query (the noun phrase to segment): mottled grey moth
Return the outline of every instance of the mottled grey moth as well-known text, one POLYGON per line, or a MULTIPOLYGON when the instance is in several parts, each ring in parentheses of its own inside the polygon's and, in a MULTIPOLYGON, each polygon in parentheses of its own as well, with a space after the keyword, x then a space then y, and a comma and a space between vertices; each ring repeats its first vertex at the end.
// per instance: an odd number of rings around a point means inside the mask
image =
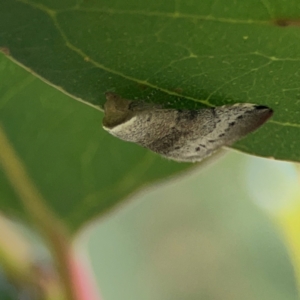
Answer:
POLYGON ((178 161, 191 162, 201 161, 204 158, 210 155, 221 147, 230 145, 261 126, 266 120, 272 116, 273 111, 269 108, 265 106, 244 103, 217 107, 194 110, 189 110, 167 109, 159 105, 151 104, 141 101, 135 101, 124 99, 118 95, 112 92, 106 92, 106 98, 107 100, 104 106, 105 115, 103 121, 103 128, 113 135, 123 140, 136 143, 157 153, 167 158, 178 161))

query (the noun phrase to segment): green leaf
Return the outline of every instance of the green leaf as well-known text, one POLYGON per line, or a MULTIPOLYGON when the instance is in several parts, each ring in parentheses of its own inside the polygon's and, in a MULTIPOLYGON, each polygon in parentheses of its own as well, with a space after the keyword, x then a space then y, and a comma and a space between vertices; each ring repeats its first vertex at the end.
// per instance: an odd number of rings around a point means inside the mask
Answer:
POLYGON ((282 1, 261 1, 255 0, 233 1, 221 0, 217 1, 205 0, 201 1, 189 0, 185 1, 173 0, 156 1, 122 0, 0 0, 0 46, 16 60, 58 87, 90 104, 102 106, 105 100, 103 93, 111 89, 126 98, 141 98, 148 97, 153 101, 180 107, 194 108, 199 106, 229 104, 240 102, 249 102, 266 105, 274 109, 275 115, 262 129, 238 143, 234 147, 250 153, 280 159, 300 161, 300 99, 299 85, 300 51, 300 5, 298 0, 282 1))
MULTIPOLYGON (((101 124, 102 112, 74 100, 53 88, 15 64, 1 54, 0 59, 0 120, 9 138, 26 167, 30 176, 46 200, 49 207, 63 220, 70 230, 75 231, 84 223, 104 213, 133 192, 150 183, 176 173, 189 167, 189 164, 180 164, 166 160, 155 154, 134 144, 123 142, 113 137, 102 129, 101 124)), ((29 219, 26 213, 0 168, 0 209, 8 214, 17 216, 23 219, 29 219)))

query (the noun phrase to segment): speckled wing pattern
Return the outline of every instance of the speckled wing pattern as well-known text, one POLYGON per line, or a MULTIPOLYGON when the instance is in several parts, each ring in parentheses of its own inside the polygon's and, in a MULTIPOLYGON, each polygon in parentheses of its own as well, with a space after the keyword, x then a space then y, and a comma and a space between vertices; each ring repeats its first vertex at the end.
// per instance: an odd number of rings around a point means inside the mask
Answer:
POLYGON ((148 104, 142 101, 133 101, 125 99, 109 91, 106 95, 107 101, 104 108, 105 114, 103 121, 103 128, 113 135, 123 140, 133 142, 160 154, 165 157, 176 161, 193 162, 200 161, 210 155, 221 147, 230 145, 261 126, 273 113, 271 109, 265 106, 250 104, 239 104, 195 110, 187 110, 165 109, 160 106, 148 104))

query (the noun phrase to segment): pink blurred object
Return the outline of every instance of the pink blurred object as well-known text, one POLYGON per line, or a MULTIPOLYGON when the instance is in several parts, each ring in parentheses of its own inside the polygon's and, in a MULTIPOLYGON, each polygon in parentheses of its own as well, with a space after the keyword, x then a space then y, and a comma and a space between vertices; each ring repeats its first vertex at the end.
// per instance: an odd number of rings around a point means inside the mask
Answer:
POLYGON ((102 298, 100 297, 96 287, 94 283, 94 280, 85 264, 81 261, 79 257, 75 257, 71 255, 70 258, 70 270, 72 275, 72 279, 75 291, 76 297, 77 295, 77 300, 102 300, 102 298))

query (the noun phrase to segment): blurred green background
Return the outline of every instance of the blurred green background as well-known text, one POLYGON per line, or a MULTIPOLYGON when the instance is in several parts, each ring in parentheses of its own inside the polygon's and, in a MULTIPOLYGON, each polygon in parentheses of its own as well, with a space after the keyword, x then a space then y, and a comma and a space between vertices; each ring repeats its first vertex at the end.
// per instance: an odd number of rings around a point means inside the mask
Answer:
POLYGON ((252 300, 260 299, 267 300, 298 299, 293 267, 284 243, 284 234, 278 224, 276 214, 295 202, 291 203, 288 198, 284 199, 277 190, 290 192, 293 184, 298 188, 298 177, 291 178, 290 170, 296 176, 295 165, 259 158, 231 151, 227 155, 208 167, 194 170, 188 174, 141 192, 122 208, 100 221, 92 223, 80 235, 76 243, 77 249, 90 257, 90 264, 104 300, 114 300, 118 299, 129 300, 151 299, 162 300, 193 300, 197 299, 210 300, 252 300), (271 200, 267 205, 258 197, 254 197, 251 190, 256 181, 262 185, 255 190, 258 196, 268 192, 271 200))

